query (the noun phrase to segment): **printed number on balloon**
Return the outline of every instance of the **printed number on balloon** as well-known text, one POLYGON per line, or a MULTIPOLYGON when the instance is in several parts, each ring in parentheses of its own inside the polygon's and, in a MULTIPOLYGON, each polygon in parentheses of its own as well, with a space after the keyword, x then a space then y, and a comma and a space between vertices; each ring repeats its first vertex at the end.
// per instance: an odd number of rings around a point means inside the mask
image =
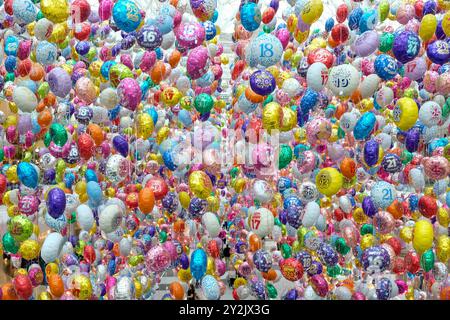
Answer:
POLYGON ((263 43, 261 44, 260 45, 260 56, 263 57, 272 57, 274 53, 273 50, 273 45, 269 43, 263 43))
POLYGON ((392 190, 390 189, 383 189, 383 200, 390 201, 394 200, 393 199, 392 190))

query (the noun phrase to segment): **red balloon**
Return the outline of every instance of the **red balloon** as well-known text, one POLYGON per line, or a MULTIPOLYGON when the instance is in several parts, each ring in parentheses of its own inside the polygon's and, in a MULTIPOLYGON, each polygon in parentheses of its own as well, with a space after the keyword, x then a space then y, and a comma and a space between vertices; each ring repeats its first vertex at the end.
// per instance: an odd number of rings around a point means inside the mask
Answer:
POLYGON ((347 41, 349 37, 349 30, 347 26, 343 24, 338 24, 334 26, 331 31, 331 37, 332 37, 334 41, 341 43, 347 41))
POLYGON ((91 245, 86 245, 84 248, 83 256, 86 261, 90 264, 92 264, 96 259, 96 255, 94 247, 91 245))
POLYGON ((74 23, 79 23, 83 22, 87 20, 91 12, 91 8, 90 5, 87 0, 74 0, 76 1, 72 2, 71 9, 71 15, 74 23))
POLYGON ((405 264, 406 268, 409 272, 414 274, 415 273, 420 269, 420 259, 418 255, 415 251, 409 251, 406 255, 404 261, 405 259, 405 264))
POLYGON ((347 18, 348 14, 348 10, 347 6, 348 5, 342 4, 338 6, 336 13, 336 18, 339 23, 340 23, 344 22, 347 18))
POLYGON ((4 3, 4 9, 7 14, 12 16, 13 14, 13 9, 12 4, 13 6, 13 0, 5 0, 4 3))
POLYGON ((233 295, 234 300, 240 300, 239 296, 238 295, 237 290, 234 288, 232 292, 232 297, 233 295))
POLYGON ((391 246, 397 256, 398 255, 400 254, 402 248, 400 240, 398 238, 392 237, 387 240, 386 243, 391 246))
POLYGON ((420 199, 418 204, 420 213, 425 216, 425 217, 430 218, 434 217, 437 213, 438 208, 436 200, 433 197, 429 196, 422 196, 420 199))
POLYGON ((297 259, 293 258, 287 258, 289 259, 285 259, 280 262, 280 269, 282 273, 283 276, 288 280, 292 281, 296 281, 303 277, 303 267, 301 263, 297 259))
POLYGON ((405 271, 406 270, 405 259, 401 257, 395 257, 392 264, 392 270, 397 274, 403 274, 405 271))
POLYGON ((29 277, 25 275, 21 274, 17 274, 13 280, 14 289, 19 297, 25 300, 27 300, 31 297, 32 293, 32 283, 29 277))
POLYGON ((262 17, 262 21, 265 25, 266 24, 270 23, 275 15, 276 11, 271 7, 269 7, 263 12, 262 17))
POLYGON ((316 62, 321 62, 326 65, 327 68, 331 68, 333 64, 334 60, 333 53, 332 53, 326 49, 322 48, 317 48, 308 54, 307 61, 309 65, 311 65, 316 62))
POLYGON ((82 133, 78 138, 77 144, 78 146, 80 156, 84 159, 87 160, 92 156, 94 149, 94 142, 92 138, 89 134, 85 133, 82 133))
POLYGON ((0 175, 0 194, 3 194, 6 190, 7 184, 7 180, 5 175, 1 174, 0 175))
POLYGON ((220 251, 217 242, 214 240, 210 240, 207 245, 207 251, 211 257, 212 256, 214 258, 218 258, 220 253, 220 251))
POLYGON ((415 14, 418 19, 421 19, 423 16, 423 9, 424 5, 423 1, 419 0, 414 3, 415 14))
POLYGON ((162 200, 169 190, 166 182, 163 178, 159 177, 153 177, 146 183, 146 187, 148 187, 152 189, 156 200, 162 200))
POLYGON ((90 23, 86 22, 84 22, 82 23, 77 25, 74 30, 74 35, 77 40, 81 41, 88 40, 89 36, 90 36, 91 30, 90 23))

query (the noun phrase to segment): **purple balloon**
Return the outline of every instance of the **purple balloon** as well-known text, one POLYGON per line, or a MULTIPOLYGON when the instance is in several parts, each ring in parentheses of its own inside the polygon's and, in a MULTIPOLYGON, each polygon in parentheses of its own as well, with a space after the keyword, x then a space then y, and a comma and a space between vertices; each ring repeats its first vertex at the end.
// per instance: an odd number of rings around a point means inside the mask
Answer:
POLYGON ((374 52, 376 51, 379 46, 380 40, 379 42, 379 37, 377 31, 373 30, 369 30, 360 35, 355 41, 352 47, 352 48, 354 52, 357 56, 364 57, 368 56, 374 52))
POLYGON ((378 161, 379 155, 379 144, 375 140, 371 140, 367 142, 366 143, 364 147, 364 160, 367 165, 371 167, 371 166, 375 165, 378 161))
POLYGON ((427 46, 427 55, 430 60, 434 63, 442 65, 443 64, 447 63, 450 59, 450 46, 448 42, 441 40, 436 40, 427 46))
POLYGON ((58 67, 53 69, 48 73, 47 80, 51 91, 58 97, 63 98, 67 96, 70 92, 72 85, 71 76, 62 68, 58 67))
POLYGON ((272 259, 269 253, 270 252, 264 251, 266 250, 259 249, 254 253, 253 258, 253 262, 257 269, 262 272, 268 272, 270 269, 272 265, 272 259))
POLYGON ((405 30, 397 34, 394 39, 392 50, 396 59, 400 62, 404 64, 414 59, 418 54, 420 50, 421 45, 420 40, 416 33, 409 31, 405 30))
POLYGON ((415 128, 412 128, 407 131, 405 139, 405 143, 406 149, 410 152, 416 152, 418 149, 420 136, 420 132, 419 129, 415 128))
POLYGON ((153 25, 147 25, 143 27, 137 32, 137 36, 136 38, 139 45, 144 48, 148 50, 153 50, 160 46, 162 42, 162 35, 160 29, 153 25))
POLYGON ((362 204, 362 208, 364 212, 367 216, 372 217, 378 212, 378 210, 374 203, 372 198, 370 196, 366 196, 363 200, 362 204))
POLYGON ((380 273, 384 271, 389 267, 390 263, 390 257, 387 250, 380 246, 373 246, 375 247, 370 247, 365 250, 362 255, 361 261, 364 268, 367 272, 371 274, 380 273))
POLYGON ((446 38, 446 35, 444 31, 443 32, 442 24, 442 20, 439 20, 437 24, 437 25, 436 29, 435 34, 438 40, 442 40, 446 38))
POLYGON ((50 216, 56 219, 60 217, 63 214, 66 207, 66 196, 63 190, 59 188, 54 188, 49 191, 49 192, 47 196, 47 202, 46 200, 47 208, 48 212, 50 216))
POLYGON ((113 145, 115 149, 116 150, 124 157, 126 157, 128 153, 128 143, 124 136, 120 136, 122 135, 118 135, 113 138, 113 145))
POLYGON ((265 96, 271 93, 275 90, 276 86, 276 81, 274 77, 270 72, 263 70, 258 70, 251 75, 249 80, 251 89, 256 93, 260 95, 265 96))

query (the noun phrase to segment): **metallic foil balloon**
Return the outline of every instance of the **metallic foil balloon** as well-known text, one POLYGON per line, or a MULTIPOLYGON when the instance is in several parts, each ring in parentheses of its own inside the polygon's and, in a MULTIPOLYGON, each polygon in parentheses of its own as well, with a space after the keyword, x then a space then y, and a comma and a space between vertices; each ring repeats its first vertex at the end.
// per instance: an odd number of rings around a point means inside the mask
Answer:
POLYGON ((270 255, 270 253, 264 250, 260 249, 253 254, 253 263, 259 271, 264 272, 268 272, 272 266, 272 258, 270 255))
POLYGON ((63 214, 66 207, 66 196, 63 190, 57 187, 50 190, 47 195, 47 201, 46 199, 47 208, 49 215, 56 219, 57 218, 61 216, 63 214))
POLYGON ((380 246, 375 246, 365 249, 362 255, 361 261, 365 271, 372 275, 375 274, 380 273, 384 271, 389 267, 390 263, 390 258, 387 250, 380 246))

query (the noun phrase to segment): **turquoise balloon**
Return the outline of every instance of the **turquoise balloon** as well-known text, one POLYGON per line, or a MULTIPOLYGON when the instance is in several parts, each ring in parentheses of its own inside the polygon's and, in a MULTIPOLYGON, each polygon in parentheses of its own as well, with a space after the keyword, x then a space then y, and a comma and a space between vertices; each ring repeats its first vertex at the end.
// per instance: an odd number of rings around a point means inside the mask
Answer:
POLYGON ((21 183, 30 188, 36 188, 38 184, 38 174, 35 169, 30 163, 26 162, 20 162, 17 168, 17 174, 19 179, 21 183))
POLYGON ((192 275, 196 280, 200 280, 206 272, 207 266, 207 256, 204 250, 200 249, 196 249, 192 254, 191 256, 190 269, 192 275))
POLYGON ((98 182, 98 179, 96 174, 94 170, 90 169, 88 169, 87 171, 86 169, 85 177, 87 182, 94 181, 94 182, 98 182))
POLYGON ((201 283, 202 289, 205 296, 208 300, 218 300, 220 297, 220 287, 217 281, 214 277, 210 275, 206 275, 202 280, 201 283))
POLYGON ((93 181, 89 181, 87 184, 87 192, 89 199, 93 205, 98 205, 102 199, 103 196, 102 191, 100 186, 97 182, 93 181))
POLYGON ((118 28, 128 33, 133 31, 137 29, 141 22, 142 16, 138 7, 133 1, 124 0, 120 0, 114 5, 112 14, 114 22, 118 28))

